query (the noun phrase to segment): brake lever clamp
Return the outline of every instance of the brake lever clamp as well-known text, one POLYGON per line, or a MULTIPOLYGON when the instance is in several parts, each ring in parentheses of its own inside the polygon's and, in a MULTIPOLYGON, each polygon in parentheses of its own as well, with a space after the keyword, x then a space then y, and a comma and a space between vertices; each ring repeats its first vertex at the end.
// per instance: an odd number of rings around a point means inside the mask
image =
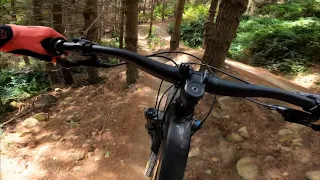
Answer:
POLYGON ((93 42, 85 39, 77 38, 75 38, 71 41, 78 44, 79 45, 83 56, 92 56, 91 52, 90 54, 90 50, 94 44, 95 45, 97 44, 93 42))
POLYGON ((316 104, 314 107, 308 110, 307 111, 313 114, 313 115, 318 117, 319 119, 320 117, 320 94, 313 94, 307 93, 297 92, 297 94, 307 97, 311 99, 315 100, 316 104))
POLYGON ((316 131, 320 131, 320 125, 318 124, 313 124, 313 122, 315 122, 319 120, 319 119, 312 114, 305 112, 289 108, 277 106, 275 109, 276 110, 284 117, 285 121, 286 121, 303 125, 307 126, 311 128, 316 131))

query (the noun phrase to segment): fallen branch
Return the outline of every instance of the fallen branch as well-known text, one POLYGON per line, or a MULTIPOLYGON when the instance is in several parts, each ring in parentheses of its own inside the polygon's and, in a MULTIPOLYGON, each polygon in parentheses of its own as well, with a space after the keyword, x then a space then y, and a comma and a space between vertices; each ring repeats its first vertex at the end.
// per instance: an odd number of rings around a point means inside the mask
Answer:
POLYGON ((29 113, 37 109, 41 108, 41 110, 42 110, 44 106, 49 105, 53 105, 56 103, 52 103, 48 104, 40 105, 34 107, 34 108, 28 110, 13 117, 7 121, 1 124, 0 127, 0 128, 9 123, 29 113))

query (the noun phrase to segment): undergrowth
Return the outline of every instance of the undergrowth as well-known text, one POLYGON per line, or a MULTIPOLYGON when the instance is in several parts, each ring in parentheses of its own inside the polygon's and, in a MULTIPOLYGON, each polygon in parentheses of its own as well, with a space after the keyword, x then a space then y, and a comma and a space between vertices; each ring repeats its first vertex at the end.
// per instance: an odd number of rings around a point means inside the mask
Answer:
POLYGON ((165 43, 161 38, 157 36, 155 31, 155 27, 153 25, 152 29, 150 38, 149 36, 148 39, 148 45, 150 49, 153 49, 160 46, 160 47, 164 47, 165 45, 165 43))
MULTIPOLYGON (((186 45, 190 47, 195 48, 199 47, 202 45, 203 39, 204 26, 209 8, 209 5, 203 4, 196 5, 188 4, 185 7, 183 16, 183 20, 181 26, 181 39, 184 43, 186 45)), ((170 34, 172 33, 173 29, 173 23, 169 23, 169 28, 168 30, 170 34)))
MULTIPOLYGON (((320 13, 320 2, 317 0, 292 0, 282 4, 273 4, 265 6, 256 12, 254 16, 243 15, 236 36, 231 45, 228 54, 230 58, 257 66, 262 66, 276 73, 297 74, 306 71, 311 64, 320 63, 320 21, 319 17, 320 13)), ((183 16, 183 21, 181 25, 181 38, 185 45, 193 48, 202 46, 204 26, 207 16, 209 5, 192 5, 188 4, 185 8, 183 16)), ((174 23, 170 23, 168 31, 172 33, 174 23)))
POLYGON ((0 88, 1 100, 3 106, 11 101, 21 101, 25 99, 44 92, 46 91, 50 84, 47 74, 45 72, 44 65, 42 62, 30 60, 31 64, 27 66, 22 62, 18 62, 10 63, 10 65, 5 68, 0 68, 0 88))

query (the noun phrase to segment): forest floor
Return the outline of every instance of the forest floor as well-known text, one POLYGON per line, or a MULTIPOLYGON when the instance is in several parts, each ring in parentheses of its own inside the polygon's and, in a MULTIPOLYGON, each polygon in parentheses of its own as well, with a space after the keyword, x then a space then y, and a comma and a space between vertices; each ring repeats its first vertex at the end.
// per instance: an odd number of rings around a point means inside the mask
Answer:
MULTIPOLYGON (((146 108, 154 106, 160 80, 140 71, 140 78, 137 84, 125 90, 125 67, 119 67, 111 70, 100 70, 100 75, 104 80, 95 86, 76 86, 47 93, 57 97, 58 101, 50 110, 49 119, 40 121, 24 120, 33 114, 18 118, 15 123, 7 125, 1 135, 1 154, 0 163, 1 175, 0 179, 6 180, 19 179, 27 180, 42 179, 122 179, 132 179, 136 180, 149 179, 142 176, 150 151, 149 139, 144 127, 145 122, 143 113, 146 108)), ((308 171, 320 170, 320 134, 302 126, 284 122, 279 114, 258 106, 241 98, 218 97, 218 101, 203 128, 192 137, 192 145, 185 174, 185 179, 210 179, 235 180, 243 178, 248 179, 277 179, 290 180, 303 179, 308 171)), ((233 61, 229 59, 223 69, 253 83, 277 87, 295 91, 314 92, 314 89, 307 89, 266 71, 233 61)), ((149 47, 147 39, 148 25, 139 25, 139 53, 144 54, 168 50, 170 37, 167 33, 167 23, 155 23, 157 36, 162 37, 163 47, 149 47)), ((205 116, 213 99, 213 95, 206 95, 197 107, 196 116, 200 119, 205 116)), ((192 49, 182 46, 179 50, 201 57, 204 51, 192 49)), ((185 55, 170 56, 179 62, 196 61, 185 55)), ((269 99, 265 102, 281 103, 269 99)), ((314 171, 314 179, 320 176, 314 171)), ((163 86, 168 87, 168 83, 163 86)))

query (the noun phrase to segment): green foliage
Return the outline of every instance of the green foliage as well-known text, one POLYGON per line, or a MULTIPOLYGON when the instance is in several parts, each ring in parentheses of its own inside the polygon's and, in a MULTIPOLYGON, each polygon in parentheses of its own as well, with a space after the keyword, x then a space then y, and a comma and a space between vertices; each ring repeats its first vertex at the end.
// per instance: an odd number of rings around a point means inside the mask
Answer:
POLYGON ((239 27, 237 32, 237 36, 230 47, 228 55, 233 59, 242 60, 249 59, 251 64, 255 65, 268 67, 271 70, 277 72, 281 72, 294 74, 305 71, 311 62, 320 62, 320 24, 318 18, 301 18, 295 21, 288 21, 271 18, 265 18, 253 17, 251 18, 244 18, 239 27))
MULTIPOLYGON (((169 3, 165 6, 164 17, 166 19, 172 17, 173 17, 174 13, 174 5, 173 3, 169 3)), ((156 5, 154 11, 154 18, 157 20, 161 20, 162 16, 163 3, 160 3, 156 5)))
POLYGON ((15 100, 20 101, 37 94, 42 93, 47 90, 50 84, 47 76, 42 65, 38 63, 33 62, 30 66, 22 67, 14 66, 16 67, 8 67, 4 69, 0 69, 0 91, 2 103, 4 104, 10 101, 15 100))
POLYGON ((282 19, 291 20, 296 20, 300 18, 301 17, 316 17, 320 18, 320 2, 317 0, 292 0, 294 1, 289 1, 283 4, 272 4, 264 7, 260 10, 260 14, 282 19))
POLYGON ((144 15, 141 11, 138 15, 139 24, 140 23, 145 23, 149 21, 150 19, 150 12, 145 12, 145 13, 144 15))
POLYGON ((100 39, 99 45, 100 44, 104 46, 119 48, 120 44, 119 38, 117 37, 113 37, 111 38, 106 38, 100 39))
POLYGON ((162 47, 166 44, 165 43, 161 38, 157 36, 155 30, 156 30, 154 26, 152 28, 151 35, 152 36, 148 37, 148 44, 150 49, 153 49, 158 46, 162 47))
POLYGON ((237 60, 246 61, 254 65, 262 66, 266 67, 275 72, 281 72, 291 74, 296 74, 305 71, 310 64, 315 62, 320 63, 320 25, 319 20, 320 4, 318 0, 295 0, 291 1, 287 1, 283 4, 274 4, 263 7, 259 12, 260 16, 243 16, 237 31, 237 37, 233 40, 227 56, 237 60))
MULTIPOLYGON (((197 5, 187 4, 185 7, 183 16, 183 20, 181 26, 181 38, 182 40, 185 44, 186 45, 190 47, 198 47, 202 45, 203 39, 204 25, 206 20, 209 7, 208 5, 201 4, 197 5)), ((173 29, 173 23, 169 23, 169 30, 168 28, 169 33, 172 33, 173 29)))

